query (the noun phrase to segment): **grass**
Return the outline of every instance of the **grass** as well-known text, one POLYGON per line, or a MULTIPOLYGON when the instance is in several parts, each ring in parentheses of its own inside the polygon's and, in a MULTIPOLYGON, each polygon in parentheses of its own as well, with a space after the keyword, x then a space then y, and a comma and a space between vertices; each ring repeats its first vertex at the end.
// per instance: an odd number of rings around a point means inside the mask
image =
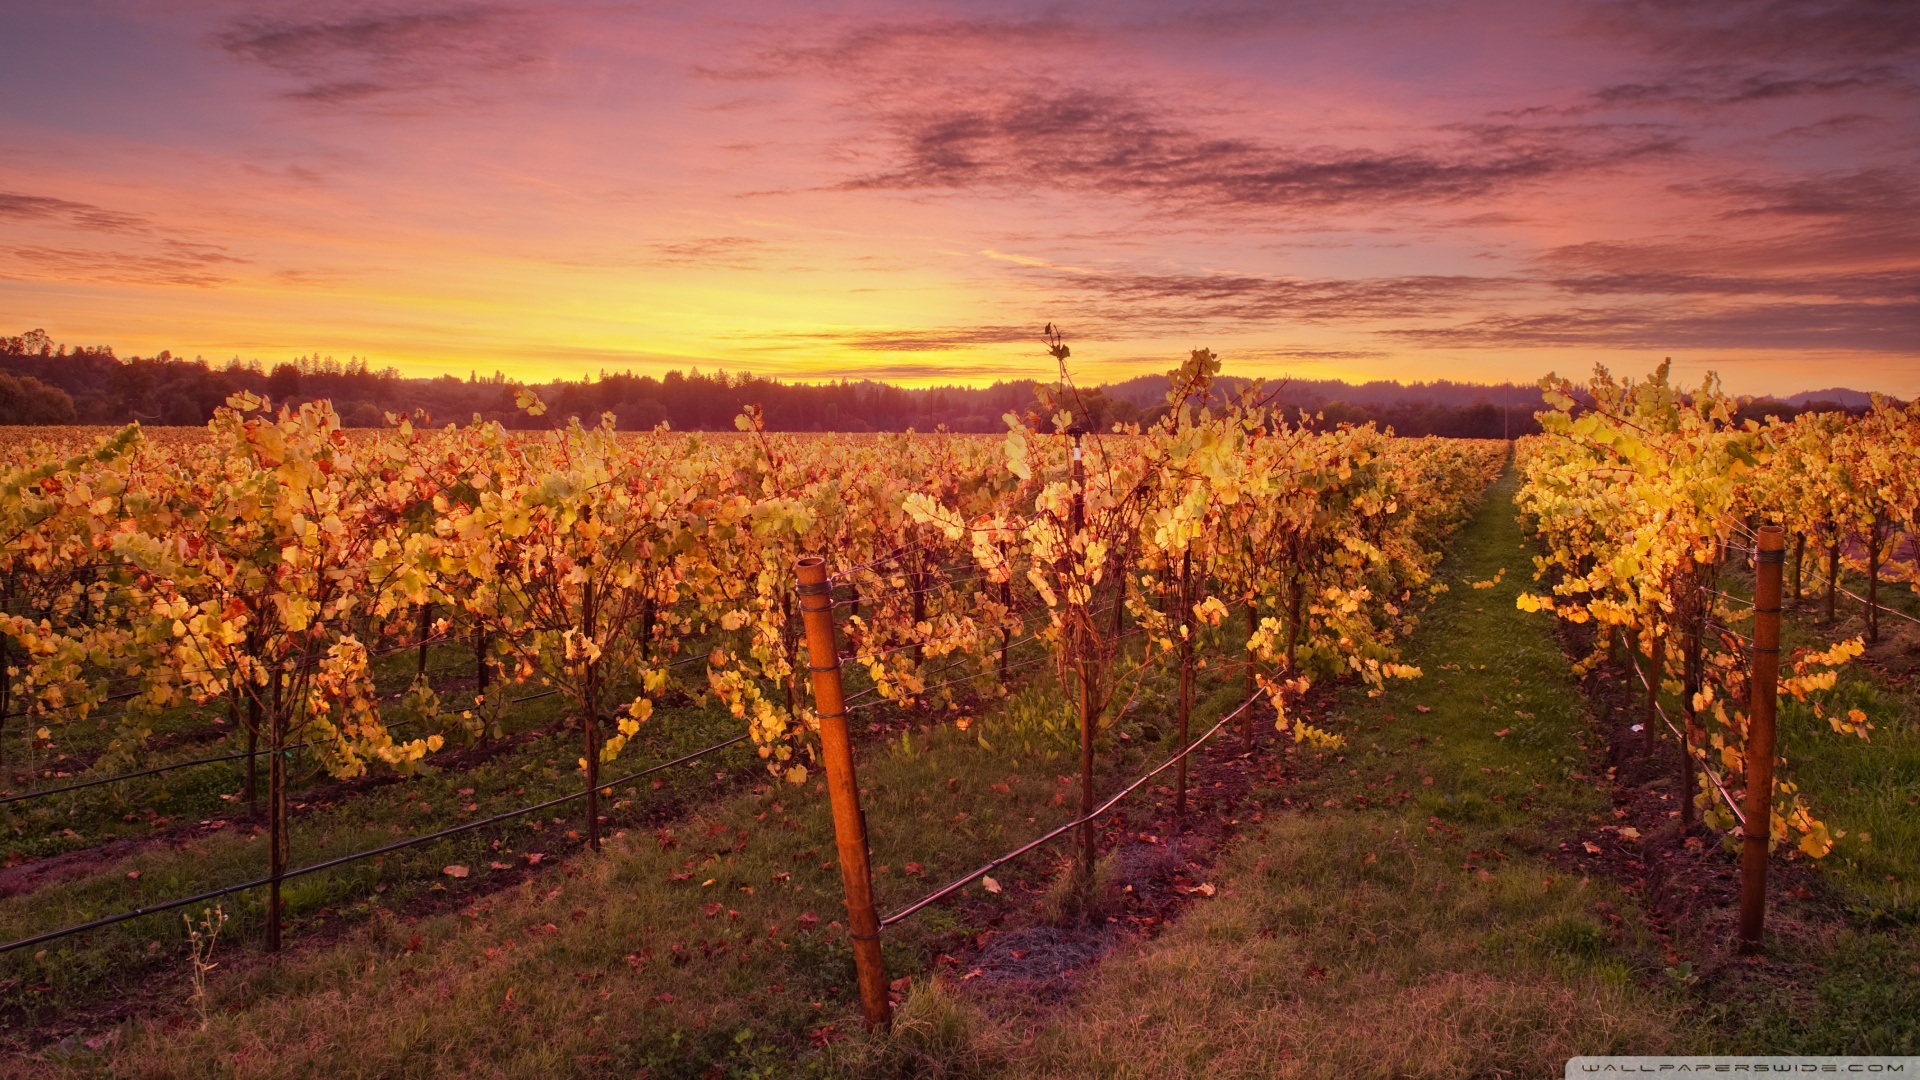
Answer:
MULTIPOLYGON (((816 781, 805 789, 778 787, 709 803, 670 828, 616 838, 602 856, 572 855, 559 872, 477 899, 458 910, 415 919, 382 906, 362 928, 272 962, 245 956, 211 986, 214 1017, 204 1031, 184 1014, 123 1025, 107 1053, 75 1049, 76 1068, 110 1061, 116 1075, 176 1075, 212 1061, 232 1076, 466 1074, 545 1076, 605 1070, 700 1077, 717 1063, 725 1076, 780 1069, 858 1024, 827 810, 816 781)), ((877 888, 885 908, 1067 816, 1052 798, 1059 781, 1026 761, 980 750, 975 735, 947 725, 897 737, 866 752, 862 778, 872 812, 877 888)), ((895 972, 925 971, 939 954, 981 929, 957 911, 940 909, 888 936, 888 963, 895 972)), ((1043 866, 1004 873, 1002 898, 976 897, 1011 910, 1044 889, 1043 866)), ((1134 767, 1143 752, 1122 749, 1110 756, 1114 769, 1134 767)))
MULTIPOLYGON (((292 798, 290 867, 376 847, 577 790, 574 737, 564 731, 520 743, 477 766, 461 770, 433 769, 409 780, 316 800, 292 798)), ((583 823, 579 802, 539 815, 294 879, 282 890, 291 936, 324 935, 392 909, 451 901, 463 892, 488 888, 488 878, 512 878, 527 870, 529 852, 556 857, 577 847, 583 823), (441 875, 443 866, 467 865, 471 875, 464 882, 441 875)), ((77 875, 0 901, 0 935, 8 940, 265 875, 266 838, 259 822, 215 820, 225 828, 201 828, 85 863, 77 875)), ((48 1017, 139 993, 151 975, 177 966, 183 939, 179 913, 154 915, 0 958, 0 1034, 16 1039, 48 1017)), ((750 775, 756 770, 750 750, 736 748, 665 775, 660 789, 618 791, 609 812, 613 829, 654 807, 708 797, 715 772, 750 775)), ((614 775, 706 745, 733 733, 724 713, 687 710, 653 730, 616 764, 614 775)), ((229 947, 257 941, 264 925, 265 890, 253 890, 220 901, 232 919, 222 937, 229 947)), ((519 721, 527 727, 558 718, 560 698, 533 703, 519 721)))

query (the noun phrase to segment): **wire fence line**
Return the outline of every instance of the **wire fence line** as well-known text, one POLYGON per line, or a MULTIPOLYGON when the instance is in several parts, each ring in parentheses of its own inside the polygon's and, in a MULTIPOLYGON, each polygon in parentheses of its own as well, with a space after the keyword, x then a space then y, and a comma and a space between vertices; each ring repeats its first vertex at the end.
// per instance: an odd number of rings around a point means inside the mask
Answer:
POLYGON ((880 920, 881 927, 892 925, 949 896, 1002 865, 1020 857, 1081 826, 1099 818, 1154 777, 1187 757, 1263 696, 1256 692, 1230 712, 1221 717, 1211 728, 1153 769, 1139 777, 1084 816, 1077 817, 933 890, 880 920))
MULTIPOLYGON (((563 805, 585 797, 589 792, 584 789, 548 800, 419 836, 288 870, 278 880, 286 880, 443 839, 563 805)), ((89 931, 270 885, 275 878, 265 877, 149 905, 0 945, 0 954, 37 946, 89 931)), ((178 769, 247 757, 245 751, 227 755, 174 764, 1 799, 1 805, 178 769)), ((666 769, 697 760, 748 740, 751 736, 742 734, 649 768, 596 785, 596 789, 608 789, 624 785, 666 769)), ((560 687, 512 700, 516 704, 562 693, 560 687)), ((1179 758, 1175 757, 1125 790, 1125 795, 1179 758)), ((1027 666, 1048 659, 1044 656, 1022 661, 1018 666, 1027 666)), ((1192 745, 1196 747, 1226 722, 1222 722, 1192 745)), ((878 699, 860 707, 873 707, 892 703, 878 699)), ((1117 801, 1117 796, 1098 812, 1103 813, 1117 801)), ((309 743, 283 749, 290 752, 309 743)))
MULTIPOLYGON (((277 879, 282 881, 443 839, 562 805, 587 796, 588 790, 582 790, 482 819, 363 851, 340 856, 286 871, 277 879)), ((41 945, 74 935, 272 884, 274 877, 265 877, 139 908, 17 940, 0 946, 0 954, 41 945)), ((688 763, 745 741, 750 735, 743 734, 617 779, 602 782, 596 788, 605 789, 627 784, 672 767, 688 763)))
MULTIPOLYGON (((1743 829, 1746 823, 1744 813, 1727 789, 1724 782, 1706 758, 1694 756, 1697 763, 1743 829)), ((1658 701, 1656 696, 1653 701, 1654 708, 1661 719, 1680 742, 1683 753, 1691 754, 1686 736, 1673 722, 1662 705, 1658 701)), ((1652 694, 1653 689, 1635 656, 1633 664, 1633 670, 1645 688, 1652 694)), ((1686 798, 1692 798, 1691 793, 1686 793, 1686 798)))
POLYGON ((1881 613, 1893 615, 1897 618, 1920 625, 1920 619, 1890 606, 1883 602, 1873 602, 1835 583, 1836 590, 1863 604, 1869 604, 1875 608, 1881 613))

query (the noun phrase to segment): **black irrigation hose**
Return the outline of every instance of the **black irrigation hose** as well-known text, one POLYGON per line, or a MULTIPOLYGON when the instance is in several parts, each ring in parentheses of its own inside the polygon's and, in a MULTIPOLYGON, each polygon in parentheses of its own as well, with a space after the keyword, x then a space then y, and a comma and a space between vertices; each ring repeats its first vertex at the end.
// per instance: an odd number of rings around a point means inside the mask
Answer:
POLYGON ((1101 816, 1148 781, 1190 754, 1263 696, 1257 693, 1220 719, 1213 727, 1155 768, 1135 780, 1087 815, 1073 819, 1005 854, 994 859, 946 885, 927 894, 880 920, 883 927, 902 921, 933 903, 950 895, 1000 866, 1044 845, 1054 839, 1101 816))
MULTIPOLYGON (((437 840, 547 809, 582 797, 588 792, 581 790, 533 805, 365 851, 337 857, 284 872, 281 881, 437 840)), ((271 884, 274 879, 269 877, 164 902, 0 945, 0 954, 31 947, 84 932, 271 884)), ((745 741, 750 736, 743 734, 633 774, 597 785, 603 788, 616 787, 745 741)))

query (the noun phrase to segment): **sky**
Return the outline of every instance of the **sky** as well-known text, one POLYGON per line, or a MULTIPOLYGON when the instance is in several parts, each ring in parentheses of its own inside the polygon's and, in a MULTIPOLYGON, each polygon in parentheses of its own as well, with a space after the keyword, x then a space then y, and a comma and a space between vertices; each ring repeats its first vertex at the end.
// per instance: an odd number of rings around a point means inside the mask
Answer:
POLYGON ((1231 374, 1271 377, 1481 381, 1648 371, 1666 356, 1689 384, 1716 370, 1732 392, 1784 394, 1836 385, 1920 396, 1920 10, 1914 0, 1473 0, 1449 4, 1346 0, 1049 3, 708 0, 704 3, 0 0, 0 334, 44 327, 57 341, 224 360, 329 355, 423 375, 503 372, 527 380, 698 367, 806 380, 874 377, 915 386, 1051 375, 1039 328, 1061 326, 1083 383, 1165 371, 1192 348, 1212 347, 1231 374))

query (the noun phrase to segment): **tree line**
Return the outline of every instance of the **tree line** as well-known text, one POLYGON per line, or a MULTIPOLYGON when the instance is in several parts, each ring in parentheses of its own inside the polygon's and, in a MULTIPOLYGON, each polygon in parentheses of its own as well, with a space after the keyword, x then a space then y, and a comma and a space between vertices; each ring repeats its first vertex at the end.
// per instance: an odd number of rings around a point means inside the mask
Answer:
MULTIPOLYGON (((670 371, 660 376, 602 372, 596 377, 528 385, 500 375, 408 377, 391 367, 376 370, 357 358, 342 362, 315 354, 273 364, 233 359, 221 365, 171 355, 117 357, 111 346, 61 345, 40 329, 0 338, 0 425, 141 424, 153 426, 203 426, 230 395, 243 390, 282 405, 326 398, 347 427, 382 427, 391 415, 462 424, 477 415, 510 428, 544 427, 573 415, 589 422, 611 412, 622 430, 733 430, 733 419, 751 404, 760 408, 767 430, 865 432, 918 430, 992 433, 1004 430, 1003 415, 1033 408, 1036 385, 1032 380, 1001 381, 985 387, 906 388, 874 380, 798 383, 745 373, 670 371), (514 406, 515 390, 533 388, 551 405, 548 415, 536 420, 514 406)), ((1538 387, 1444 382, 1414 385, 1287 380, 1268 384, 1268 401, 1283 412, 1316 414, 1324 425, 1375 423, 1407 437, 1504 438, 1537 433, 1538 387)), ((1088 413, 1079 420, 1098 431, 1117 423, 1151 424, 1165 411, 1163 378, 1131 380, 1083 392, 1076 407, 1088 413)), ((1840 408, 1829 402, 1803 408, 1770 399, 1753 399, 1742 404, 1743 414, 1784 416, 1840 408)), ((1223 377, 1214 391, 1223 402, 1247 381, 1223 377)))

